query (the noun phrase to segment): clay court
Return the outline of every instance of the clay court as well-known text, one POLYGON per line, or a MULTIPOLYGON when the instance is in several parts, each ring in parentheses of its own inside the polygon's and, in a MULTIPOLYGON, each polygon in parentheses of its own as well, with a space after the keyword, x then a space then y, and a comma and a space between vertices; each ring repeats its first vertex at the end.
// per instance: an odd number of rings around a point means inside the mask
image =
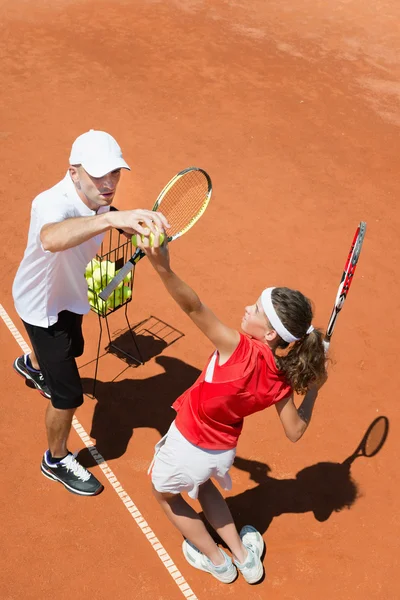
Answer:
MULTIPOLYGON (((2 378, 0 440, 2 466, 1 502, 2 544, 0 596, 3 600, 140 599, 365 600, 394 600, 400 596, 398 538, 399 409, 396 380, 399 345, 399 176, 400 122, 399 4, 392 0, 278 1, 178 0, 50 1, 4 0, 0 6, 3 34, 1 38, 2 260, 0 359, 2 378), (240 441, 228 503, 240 526, 250 521, 265 536, 265 581, 250 587, 241 577, 229 587, 188 566, 181 552, 181 539, 152 497, 147 472, 154 446, 173 420, 172 402, 198 376, 213 348, 171 300, 145 259, 137 266, 130 316, 146 364, 137 367, 102 346, 95 399, 88 396, 78 412, 69 445, 105 484, 105 492, 94 498, 77 497, 40 475, 40 459, 46 447, 44 416, 47 401, 15 374, 11 362, 26 348, 27 336, 12 304, 11 285, 25 248, 32 198, 65 176, 71 142, 89 128, 107 130, 118 140, 133 171, 124 173, 115 204, 118 208, 150 208, 162 187, 179 170, 194 164, 208 171, 214 183, 213 198, 204 216, 186 236, 170 245, 173 267, 229 325, 239 326, 244 309, 268 285, 287 285, 301 290, 315 302, 315 325, 326 327, 352 236, 360 219, 368 228, 356 276, 333 337, 329 380, 321 392, 309 430, 296 445, 287 440, 273 408, 248 418, 240 441), (389 419, 389 434, 381 450, 372 458, 361 457, 342 467, 378 415, 389 419)), ((99 331, 98 317, 92 312, 83 320, 87 347, 79 363, 86 391, 91 391, 99 331)), ((126 325, 122 309, 108 318, 113 339, 126 340, 126 325)))

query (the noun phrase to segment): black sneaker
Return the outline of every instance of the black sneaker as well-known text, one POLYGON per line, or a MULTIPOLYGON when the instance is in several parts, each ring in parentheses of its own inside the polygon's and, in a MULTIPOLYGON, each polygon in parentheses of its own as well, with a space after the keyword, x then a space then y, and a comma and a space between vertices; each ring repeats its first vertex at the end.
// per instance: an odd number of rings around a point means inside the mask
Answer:
POLYGON ((16 372, 22 376, 27 380, 32 382, 36 389, 45 397, 49 399, 51 398, 50 391, 45 382, 42 374, 40 371, 36 371, 29 368, 27 363, 28 353, 19 357, 14 361, 13 366, 16 372))
POLYGON ((50 463, 48 453, 50 452, 47 450, 44 455, 41 465, 41 470, 44 476, 48 478, 62 483, 68 491, 79 495, 88 496, 93 496, 98 494, 104 489, 102 484, 98 481, 94 475, 87 470, 77 461, 72 453, 70 453, 58 463, 50 463))

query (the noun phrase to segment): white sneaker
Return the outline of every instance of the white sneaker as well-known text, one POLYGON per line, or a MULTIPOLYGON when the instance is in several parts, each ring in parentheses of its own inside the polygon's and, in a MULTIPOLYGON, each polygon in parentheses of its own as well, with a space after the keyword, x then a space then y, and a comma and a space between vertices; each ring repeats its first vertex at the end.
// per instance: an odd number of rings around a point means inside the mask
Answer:
POLYGON ((240 532, 240 537, 244 546, 248 549, 248 555, 246 561, 242 564, 235 560, 234 562, 236 566, 242 574, 246 581, 250 584, 258 582, 263 576, 264 572, 263 565, 261 561, 261 556, 263 552, 265 544, 261 535, 254 527, 247 525, 242 528, 240 532))
POLYGON ((202 553, 189 540, 185 539, 182 545, 183 554, 188 562, 194 567, 200 570, 207 572, 220 581, 224 583, 232 583, 237 577, 237 570, 231 559, 223 550, 219 548, 220 552, 226 561, 221 565, 216 566, 202 553))

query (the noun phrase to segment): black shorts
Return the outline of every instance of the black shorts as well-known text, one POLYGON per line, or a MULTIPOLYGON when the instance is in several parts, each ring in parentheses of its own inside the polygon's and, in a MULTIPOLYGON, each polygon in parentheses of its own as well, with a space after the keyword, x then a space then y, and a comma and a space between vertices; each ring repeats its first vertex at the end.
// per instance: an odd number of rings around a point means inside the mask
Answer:
POLYGON ((83 389, 75 358, 83 354, 84 342, 82 331, 82 316, 65 310, 59 313, 57 322, 48 328, 32 325, 23 321, 39 364, 40 368, 51 394, 51 402, 54 407, 60 409, 69 409, 79 407, 83 402, 83 389))

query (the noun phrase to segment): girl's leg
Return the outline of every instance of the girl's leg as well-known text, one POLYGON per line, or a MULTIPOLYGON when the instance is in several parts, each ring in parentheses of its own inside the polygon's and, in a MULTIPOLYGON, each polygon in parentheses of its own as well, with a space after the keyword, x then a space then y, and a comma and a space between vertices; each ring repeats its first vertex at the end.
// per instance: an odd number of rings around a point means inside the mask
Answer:
POLYGON ((206 555, 214 565, 222 565, 225 560, 218 547, 208 532, 202 520, 193 508, 184 500, 180 494, 162 493, 158 492, 153 485, 153 492, 160 505, 169 519, 182 534, 186 538, 192 542, 197 547, 199 551, 206 555))
POLYGON ((198 498, 203 510, 205 517, 224 542, 227 544, 235 558, 239 563, 243 563, 247 559, 248 552, 241 541, 228 506, 224 498, 210 479, 199 487, 199 493, 198 498))

